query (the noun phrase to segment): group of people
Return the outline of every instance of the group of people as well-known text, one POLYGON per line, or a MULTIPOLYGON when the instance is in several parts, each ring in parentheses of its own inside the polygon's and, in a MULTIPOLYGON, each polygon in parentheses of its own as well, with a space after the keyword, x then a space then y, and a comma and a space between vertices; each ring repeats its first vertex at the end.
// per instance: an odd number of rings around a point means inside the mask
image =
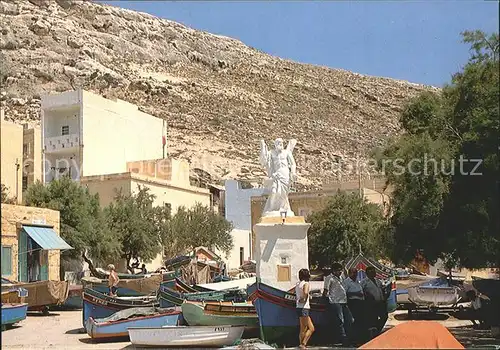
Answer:
MULTIPOLYGON (((349 346, 354 342, 363 342, 381 332, 388 318, 387 305, 388 292, 383 286, 380 280, 376 278, 376 270, 372 265, 366 268, 367 277, 360 282, 357 281, 358 270, 354 268, 349 269, 347 278, 342 278, 343 266, 339 263, 333 263, 331 272, 324 280, 323 296, 328 298, 329 313, 333 320, 332 331, 336 331, 342 342, 342 346, 349 346)), ((300 323, 300 331, 299 340, 301 348, 305 348, 315 330, 313 322, 309 316, 310 306, 310 284, 310 271, 302 268, 299 272, 299 281, 296 286, 296 308, 300 323)))

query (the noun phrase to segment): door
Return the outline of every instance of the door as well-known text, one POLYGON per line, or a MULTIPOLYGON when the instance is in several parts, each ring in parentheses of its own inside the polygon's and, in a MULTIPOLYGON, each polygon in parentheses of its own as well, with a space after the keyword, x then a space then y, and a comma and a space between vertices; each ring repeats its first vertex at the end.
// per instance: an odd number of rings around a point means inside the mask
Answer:
POLYGON ((18 274, 17 278, 19 282, 28 282, 28 276, 27 257, 27 253, 28 247, 27 243, 28 239, 26 232, 24 230, 20 230, 18 242, 18 274))

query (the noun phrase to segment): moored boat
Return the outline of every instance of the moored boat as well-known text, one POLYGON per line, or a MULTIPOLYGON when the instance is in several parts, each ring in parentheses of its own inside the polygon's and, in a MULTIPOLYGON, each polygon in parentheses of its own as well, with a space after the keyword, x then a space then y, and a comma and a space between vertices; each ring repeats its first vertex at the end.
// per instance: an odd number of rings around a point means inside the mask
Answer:
POLYGON ((83 310, 82 315, 83 327, 85 327, 86 321, 89 317, 96 319, 104 318, 109 316, 118 311, 135 307, 149 307, 158 306, 158 301, 155 296, 143 297, 112 297, 91 289, 84 289, 82 294, 83 304, 83 310))
POLYGON ((175 309, 162 309, 154 307, 141 307, 139 308, 132 308, 119 311, 106 318, 96 319, 91 317, 87 319, 85 326, 88 335, 92 338, 106 339, 128 337, 128 333, 127 329, 131 327, 157 327, 177 325, 182 321, 182 314, 179 308, 175 309))
POLYGON ((246 299, 246 294, 242 293, 235 289, 231 290, 215 291, 202 292, 190 293, 181 293, 166 287, 162 285, 160 288, 159 297, 160 307, 166 308, 174 306, 181 306, 185 300, 196 301, 236 301, 234 302, 243 301, 246 299))
POLYGON ((47 311, 49 306, 62 305, 67 299, 69 291, 69 283, 66 281, 40 281, 28 283, 24 283, 12 282, 8 285, 2 283, 2 291, 14 288, 22 288, 26 289, 28 294, 25 299, 29 311, 47 311))
POLYGON ((258 316, 254 306, 250 302, 242 303, 226 304, 214 302, 199 302, 185 301, 181 306, 183 315, 186 322, 189 326, 207 326, 230 325, 244 325, 246 333, 258 330, 258 316))
POLYGON ((165 347, 220 347, 232 345, 241 339, 244 330, 243 326, 225 326, 197 326, 193 327, 181 326, 149 327, 144 327, 138 328, 132 327, 128 329, 130 340, 133 345, 142 346, 165 347))
POLYGON ((19 322, 25 319, 27 314, 28 307, 28 303, 2 303, 1 312, 1 319, 2 331, 9 326, 19 322))
POLYGON ((423 283, 419 285, 408 288, 408 300, 419 306, 433 307, 448 306, 452 306, 459 302, 460 298, 460 288, 449 284, 445 278, 437 278, 423 283))
MULTIPOLYGON (((161 274, 154 275, 133 279, 120 279, 117 288, 117 295, 121 297, 124 296, 146 296, 157 292, 163 278, 161 274)), ((81 279, 84 288, 94 289, 106 295, 109 292, 108 281, 107 279, 101 279, 93 277, 85 277, 81 279)))
MULTIPOLYGON (((295 345, 298 343, 299 325, 299 319, 296 313, 296 295, 272 287, 261 282, 257 279, 256 283, 248 287, 247 292, 257 311, 261 335, 261 339, 270 344, 274 343, 280 345, 295 345)), ((333 339, 331 321, 327 311, 327 303, 325 298, 311 297, 310 302, 310 316, 316 329, 310 342, 316 344, 331 344, 333 339)))

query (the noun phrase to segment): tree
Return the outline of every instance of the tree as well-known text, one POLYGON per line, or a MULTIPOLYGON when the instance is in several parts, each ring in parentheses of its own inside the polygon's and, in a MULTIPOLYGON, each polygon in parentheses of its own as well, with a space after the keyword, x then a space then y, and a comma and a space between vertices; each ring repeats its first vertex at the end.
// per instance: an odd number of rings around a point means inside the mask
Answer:
POLYGON ((108 226, 120 244, 121 248, 121 253, 120 257, 126 260, 127 264, 127 268, 132 274, 134 270, 131 263, 132 259, 141 260, 148 262, 155 258, 161 251, 161 246, 167 231, 167 224, 170 217, 170 207, 153 207, 155 196, 149 193, 149 188, 139 186, 137 194, 129 195, 124 195, 120 190, 115 198, 115 202, 111 203, 105 210, 108 226))
POLYGON ((8 187, 3 184, 0 184, 1 190, 1 203, 10 204, 15 204, 15 200, 14 199, 9 197, 8 195, 9 191, 8 187))
POLYGON ((489 264, 500 265, 500 229, 498 223, 498 182, 500 178, 498 153, 499 117, 499 62, 498 57, 499 43, 498 34, 487 35, 479 31, 462 33, 465 42, 471 45, 472 56, 462 71, 455 74, 450 84, 444 87, 440 94, 427 92, 412 100, 403 111, 400 121, 406 133, 392 142, 378 155, 379 167, 386 175, 388 182, 395 188, 393 203, 394 214, 391 221, 393 226, 396 247, 394 259, 407 263, 419 253, 432 262, 439 258, 444 259, 448 266, 481 267, 489 264), (408 166, 417 159, 421 160, 419 171, 412 173, 408 166), (404 173, 394 166, 386 166, 387 162, 394 165, 398 160, 405 168, 404 173), (424 158, 432 160, 432 164, 423 162, 424 158), (434 167, 435 162, 439 164, 438 168, 434 167))
POLYGON ((60 211, 60 236, 75 249, 63 253, 62 258, 83 258, 93 271, 93 263, 100 263, 119 255, 119 245, 106 225, 105 219, 99 203, 99 195, 91 195, 88 190, 72 180, 68 177, 63 177, 58 180, 51 181, 48 185, 44 185, 39 181, 29 187, 25 195, 25 204, 31 206, 48 208, 60 211))
POLYGON ((333 262, 343 260, 357 255, 361 251, 374 257, 381 257, 386 255, 385 247, 390 246, 390 237, 387 222, 384 218, 382 208, 375 204, 369 203, 357 194, 350 194, 339 191, 322 211, 314 212, 308 219, 311 224, 308 234, 309 254, 310 263, 321 268, 330 267, 333 262))
POLYGON ((167 256, 173 256, 193 251, 196 247, 201 246, 209 247, 211 249, 215 248, 227 254, 232 249, 234 245, 231 233, 233 228, 232 224, 223 217, 217 214, 207 206, 197 203, 194 207, 187 209, 184 207, 179 207, 177 211, 168 224, 168 234, 165 238, 165 252, 167 256))

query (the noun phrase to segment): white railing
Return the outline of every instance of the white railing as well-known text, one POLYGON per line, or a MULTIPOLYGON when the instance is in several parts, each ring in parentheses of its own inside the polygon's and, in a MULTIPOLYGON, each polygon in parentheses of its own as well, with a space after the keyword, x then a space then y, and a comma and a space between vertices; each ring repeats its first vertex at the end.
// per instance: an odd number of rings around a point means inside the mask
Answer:
POLYGON ((70 135, 66 135, 53 137, 49 137, 45 138, 44 147, 45 152, 57 151, 61 151, 62 150, 75 148, 79 146, 79 136, 76 134, 72 134, 70 135))

